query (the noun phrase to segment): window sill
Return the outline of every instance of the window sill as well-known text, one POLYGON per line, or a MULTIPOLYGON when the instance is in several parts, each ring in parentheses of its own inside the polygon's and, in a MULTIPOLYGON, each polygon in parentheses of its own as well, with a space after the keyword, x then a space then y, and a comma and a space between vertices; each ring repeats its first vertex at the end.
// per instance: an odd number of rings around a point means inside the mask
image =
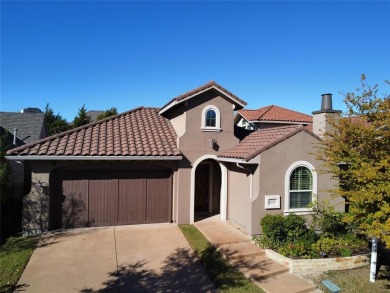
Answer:
POLYGON ((310 208, 300 208, 298 209, 292 209, 284 210, 284 215, 287 215, 293 213, 299 215, 304 215, 313 213, 313 210, 310 208))
POLYGON ((223 130, 220 128, 210 128, 212 127, 208 128, 203 128, 202 126, 201 131, 206 132, 220 132, 223 130))

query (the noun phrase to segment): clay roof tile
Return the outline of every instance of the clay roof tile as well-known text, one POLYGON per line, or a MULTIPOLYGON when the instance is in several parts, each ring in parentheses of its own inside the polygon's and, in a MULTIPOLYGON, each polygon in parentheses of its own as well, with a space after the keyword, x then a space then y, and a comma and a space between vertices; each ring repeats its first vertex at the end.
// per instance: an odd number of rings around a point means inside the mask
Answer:
POLYGON ((54 156, 71 156, 180 156, 181 154, 176 145, 177 136, 169 120, 159 115, 157 109, 153 108, 144 108, 142 107, 95 122, 27 144, 13 149, 6 153, 10 155, 31 156, 54 156))

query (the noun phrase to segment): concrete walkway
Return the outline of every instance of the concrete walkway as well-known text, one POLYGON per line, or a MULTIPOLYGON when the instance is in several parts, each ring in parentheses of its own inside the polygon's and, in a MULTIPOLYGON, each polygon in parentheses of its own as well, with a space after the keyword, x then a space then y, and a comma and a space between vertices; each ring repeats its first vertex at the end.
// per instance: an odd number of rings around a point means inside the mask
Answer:
POLYGON ((34 252, 18 283, 16 292, 37 292, 41 293, 50 292, 181 292, 216 292, 215 288, 177 225, 171 224, 152 224, 144 225, 75 229, 65 231, 48 233, 42 237, 38 247, 34 252))
POLYGON ((267 293, 297 293, 314 292, 316 288, 315 285, 303 279, 288 272, 288 267, 272 260, 265 256, 265 252, 250 241, 248 237, 230 225, 218 218, 220 216, 216 216, 200 221, 196 222, 195 225, 205 236, 222 254, 231 264, 235 266, 250 279, 267 293))

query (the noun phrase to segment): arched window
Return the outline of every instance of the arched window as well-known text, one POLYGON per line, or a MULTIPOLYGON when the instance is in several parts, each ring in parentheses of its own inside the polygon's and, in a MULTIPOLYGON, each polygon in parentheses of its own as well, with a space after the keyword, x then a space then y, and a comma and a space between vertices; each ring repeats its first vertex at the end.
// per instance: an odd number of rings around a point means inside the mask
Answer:
POLYGON ((290 176, 290 204, 289 209, 300 208, 307 208, 312 201, 313 183, 313 179, 311 171, 307 167, 303 166, 299 166, 293 170, 290 176))
POLYGON ((206 118, 205 125, 207 127, 216 127, 216 114, 214 110, 213 109, 209 109, 206 111, 206 115, 205 120, 206 118))
POLYGON ((313 166, 308 162, 303 161, 299 161, 292 164, 288 169, 286 173, 285 180, 285 212, 308 212, 312 210, 308 205, 313 202, 313 199, 317 192, 317 174, 313 166))
POLYGON ((220 125, 221 125, 220 119, 221 120, 220 112, 218 108, 212 105, 207 105, 209 106, 204 107, 202 112, 202 116, 201 127, 202 131, 217 131, 217 132, 221 131, 220 125))

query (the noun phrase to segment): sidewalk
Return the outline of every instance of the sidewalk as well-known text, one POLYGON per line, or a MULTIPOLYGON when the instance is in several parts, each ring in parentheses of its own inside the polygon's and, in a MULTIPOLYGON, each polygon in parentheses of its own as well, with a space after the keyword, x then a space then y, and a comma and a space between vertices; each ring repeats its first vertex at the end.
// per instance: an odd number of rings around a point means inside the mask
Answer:
POLYGON ((267 293, 297 293, 314 292, 316 289, 315 285, 303 279, 288 272, 288 267, 272 260, 265 256, 265 252, 250 241, 248 237, 225 222, 215 216, 195 223, 195 227, 215 246, 230 263, 236 267, 250 279, 267 293))

